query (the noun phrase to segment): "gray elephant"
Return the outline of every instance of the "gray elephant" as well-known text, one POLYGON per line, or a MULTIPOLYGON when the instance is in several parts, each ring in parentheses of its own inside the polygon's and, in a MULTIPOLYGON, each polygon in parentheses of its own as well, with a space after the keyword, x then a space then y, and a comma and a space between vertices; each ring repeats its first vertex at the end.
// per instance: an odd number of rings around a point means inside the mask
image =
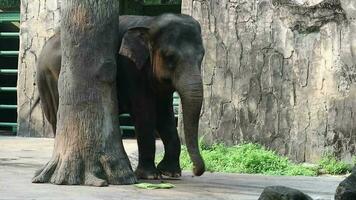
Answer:
MULTIPOLYGON (((186 15, 164 14, 156 17, 140 16, 120 16, 119 29, 119 41, 121 42, 118 57, 118 72, 117 76, 119 107, 120 113, 129 112, 133 120, 137 137, 139 153, 139 159, 138 166, 135 172, 138 178, 149 179, 161 178, 161 174, 172 177, 181 177, 181 170, 179 162, 180 148, 180 143, 177 132, 172 103, 172 95, 174 91, 178 91, 182 103, 185 138, 189 154, 194 166, 193 173, 198 176, 204 174, 205 168, 203 159, 199 151, 198 140, 198 126, 203 97, 203 90, 201 72, 201 64, 204 54, 204 50, 201 35, 201 29, 199 23, 191 17, 186 15), (154 162, 155 152, 155 134, 156 130, 163 141, 165 151, 164 158, 156 167, 154 162)), ((37 83, 43 110, 55 133, 56 127, 56 115, 58 107, 58 92, 57 83, 61 65, 60 32, 57 32, 45 45, 39 58, 37 69, 37 83)))

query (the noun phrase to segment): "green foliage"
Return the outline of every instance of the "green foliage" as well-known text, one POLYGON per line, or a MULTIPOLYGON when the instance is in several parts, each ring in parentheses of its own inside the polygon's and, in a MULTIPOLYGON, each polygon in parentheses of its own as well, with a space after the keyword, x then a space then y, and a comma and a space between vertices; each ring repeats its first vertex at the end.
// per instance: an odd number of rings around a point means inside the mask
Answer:
POLYGON ((218 172, 245 173, 252 173, 274 175, 315 175, 315 172, 305 167, 301 166, 294 165, 285 157, 278 156, 275 152, 266 149, 260 145, 256 144, 248 143, 243 144, 231 147, 227 147, 221 144, 217 144, 213 145, 209 148, 202 149, 203 156, 206 161, 207 171, 218 172))
POLYGON ((351 170, 351 166, 350 165, 345 163, 346 162, 338 161, 334 156, 330 155, 326 155, 320 160, 319 164, 320 170, 328 174, 342 174, 346 173, 351 170))
MULTIPOLYGON (((323 157, 319 164, 315 166, 307 166, 300 164, 296 164, 292 162, 287 158, 279 155, 273 151, 269 150, 258 144, 246 143, 239 145, 228 147, 222 144, 215 144, 211 146, 205 145, 200 141, 201 152, 206 164, 207 171, 214 172, 241 173, 275 175, 304 176, 315 176, 319 174, 319 171, 325 172, 331 174, 343 174, 350 170, 350 166, 343 162, 339 162, 332 156, 323 157)), ((182 150, 180 160, 180 162, 182 169, 188 170, 192 168, 192 164, 188 155, 186 146, 182 146, 182 150)), ((162 158, 161 154, 160 158, 162 158)))
POLYGON ((314 176, 318 175, 318 171, 317 167, 307 167, 299 164, 295 164, 291 163, 290 166, 287 167, 285 172, 280 175, 297 176, 314 176))

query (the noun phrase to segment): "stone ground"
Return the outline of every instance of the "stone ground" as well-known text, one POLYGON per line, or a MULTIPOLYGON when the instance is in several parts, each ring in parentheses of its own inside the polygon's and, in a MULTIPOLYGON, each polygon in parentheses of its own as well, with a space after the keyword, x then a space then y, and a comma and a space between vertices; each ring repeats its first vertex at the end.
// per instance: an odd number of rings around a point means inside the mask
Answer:
MULTIPOLYGON (((52 153, 53 139, 25 138, 0 136, 0 200, 45 199, 64 199, 68 200, 73 199, 87 200, 94 199, 139 199, 152 200, 156 199, 169 200, 177 199, 182 200, 200 199, 205 200, 215 199, 228 200, 257 200, 264 187, 272 185, 281 185, 298 189, 306 193, 315 199, 324 200, 332 200, 337 185, 345 178, 328 176, 322 177, 300 177, 249 175, 218 173, 206 173, 201 177, 192 177, 192 172, 184 172, 182 178, 178 180, 165 179, 164 181, 174 184, 176 188, 165 190, 150 190, 140 189, 133 186, 112 186, 99 188, 95 187, 79 186, 67 186, 47 184, 32 184, 31 179, 35 171, 48 161, 52 153)), ((135 140, 124 140, 125 148, 133 164, 136 165, 137 161, 137 148, 135 140)), ((162 147, 161 142, 156 142, 160 151, 162 147)))

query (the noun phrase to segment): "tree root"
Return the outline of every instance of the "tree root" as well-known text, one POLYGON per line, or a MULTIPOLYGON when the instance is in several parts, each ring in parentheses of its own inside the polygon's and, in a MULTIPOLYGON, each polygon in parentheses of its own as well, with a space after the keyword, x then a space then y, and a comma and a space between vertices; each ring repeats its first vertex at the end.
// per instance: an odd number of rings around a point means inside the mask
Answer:
POLYGON ((63 158, 57 155, 50 160, 45 166, 36 172, 32 180, 33 183, 47 183, 47 182, 60 185, 84 185, 101 187, 103 186, 107 186, 110 184, 120 185, 127 184, 132 184, 137 182, 136 178, 133 173, 130 166, 124 166, 123 162, 120 163, 120 159, 116 159, 110 156, 104 155, 98 156, 98 160, 84 159, 77 156, 66 156, 63 158), (123 170, 125 169, 131 169, 129 170, 123 170))
POLYGON ((32 180, 33 183, 43 183, 48 182, 57 166, 59 161, 59 157, 57 156, 53 158, 46 164, 40 169, 35 172, 35 175, 33 179, 32 180))

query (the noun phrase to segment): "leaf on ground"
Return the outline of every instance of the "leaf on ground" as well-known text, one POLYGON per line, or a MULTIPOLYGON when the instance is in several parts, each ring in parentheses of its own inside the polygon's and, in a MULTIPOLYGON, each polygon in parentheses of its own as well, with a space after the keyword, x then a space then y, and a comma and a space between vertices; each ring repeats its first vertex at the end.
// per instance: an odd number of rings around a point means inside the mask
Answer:
POLYGON ((176 187, 172 184, 168 183, 161 183, 157 184, 149 183, 138 183, 140 184, 135 184, 136 187, 143 189, 170 189, 176 187))

